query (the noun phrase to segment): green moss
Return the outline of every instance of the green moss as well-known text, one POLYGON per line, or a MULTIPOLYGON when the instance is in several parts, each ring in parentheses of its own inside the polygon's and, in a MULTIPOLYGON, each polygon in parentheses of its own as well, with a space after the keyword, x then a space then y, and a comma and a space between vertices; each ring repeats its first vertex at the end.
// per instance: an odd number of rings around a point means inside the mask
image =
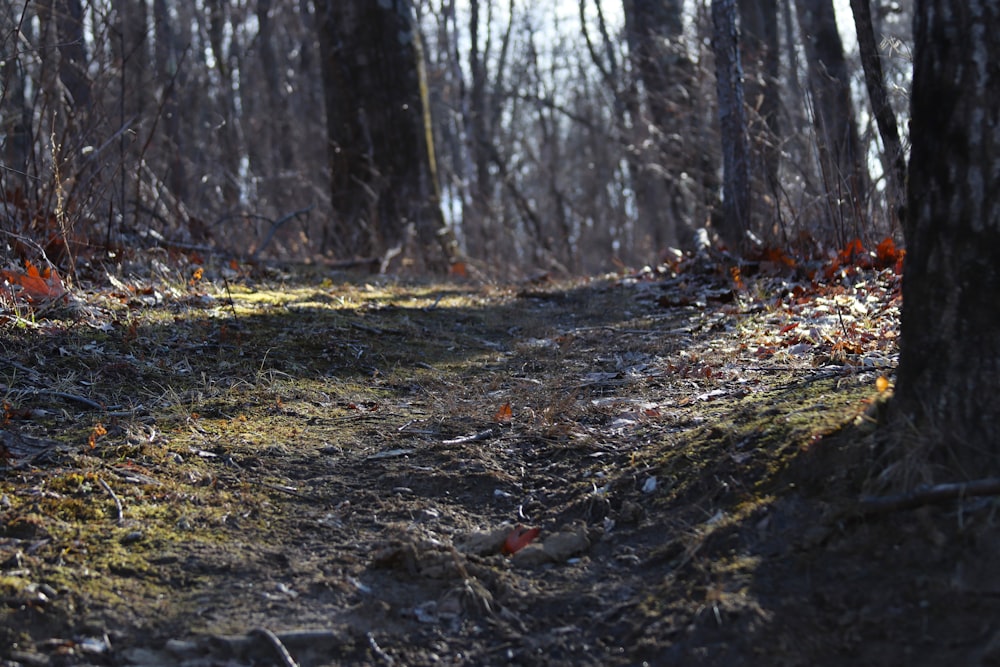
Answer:
MULTIPOLYGON (((508 520, 492 489, 544 499, 538 515, 556 523, 580 508, 592 511, 596 486, 606 487, 607 507, 616 511, 624 496, 650 516, 676 522, 655 555, 679 566, 687 563, 705 539, 717 539, 773 501, 782 473, 820 437, 857 415, 871 389, 848 378, 815 379, 809 370, 775 372, 742 386, 708 377, 663 377, 664 358, 681 345, 666 333, 675 314, 653 313, 610 288, 539 291, 536 302, 499 289, 377 282, 348 286, 317 276, 294 285, 199 285, 212 299, 178 300, 121 314, 121 324, 99 339, 110 359, 92 363, 97 383, 86 385, 116 416, 98 415, 109 431, 92 450, 86 446, 90 426, 77 419, 53 420, 51 432, 71 433, 76 447, 51 463, 2 480, 9 501, 0 535, 44 541, 26 560, 31 576, 67 593, 65 604, 107 613, 124 604, 142 619, 157 618, 167 598, 180 625, 199 604, 191 589, 205 594, 270 545, 295 557, 297 544, 358 513, 363 528, 381 535, 397 495, 440 492, 435 501, 458 516, 461 493, 485 513, 476 522, 508 520), (366 474, 372 454, 395 450, 418 451, 426 460, 401 465, 347 497, 344 488, 366 474), (721 388, 728 392, 718 400, 696 401, 683 395, 721 388), (658 493, 645 495, 638 490, 647 476, 658 477, 658 493), (616 419, 631 410, 639 415, 613 434, 616 419), (487 431, 489 438, 456 444, 453 439, 487 431), (494 415, 510 402, 512 419, 499 423, 494 415), (650 401, 661 406, 646 413, 630 407, 650 401), (632 375, 622 367, 648 365, 632 375), (704 526, 720 510, 724 518, 704 526)), ((70 354, 50 357, 47 372, 77 392, 81 370, 71 354, 96 339, 82 328, 67 332, 58 344, 70 354)), ((344 581, 338 548, 363 561, 369 553, 343 541, 318 548, 332 564, 316 586, 344 581)), ((671 602, 651 595, 641 606, 647 614, 667 614, 671 602)), ((749 571, 755 564, 735 557, 720 565, 724 573, 749 571)), ((21 581, 0 578, 0 590, 21 581)), ((183 281, 171 289, 190 294, 183 281)))

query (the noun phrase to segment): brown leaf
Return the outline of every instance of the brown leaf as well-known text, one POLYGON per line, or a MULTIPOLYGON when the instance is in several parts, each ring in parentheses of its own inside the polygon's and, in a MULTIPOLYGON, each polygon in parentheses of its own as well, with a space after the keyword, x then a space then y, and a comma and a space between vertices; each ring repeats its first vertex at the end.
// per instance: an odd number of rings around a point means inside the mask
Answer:
POLYGON ((501 422, 510 422, 513 416, 511 404, 507 401, 494 415, 494 421, 501 422))

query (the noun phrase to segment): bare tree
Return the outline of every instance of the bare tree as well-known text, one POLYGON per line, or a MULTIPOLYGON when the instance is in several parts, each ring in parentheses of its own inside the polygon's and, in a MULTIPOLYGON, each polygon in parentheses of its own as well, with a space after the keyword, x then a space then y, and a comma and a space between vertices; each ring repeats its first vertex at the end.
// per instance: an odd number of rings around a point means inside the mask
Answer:
POLYGON ((749 145, 743 93, 743 80, 736 24, 736 9, 734 0, 712 0, 712 13, 714 28, 713 48, 715 52, 721 133, 723 152, 723 217, 719 233, 732 250, 739 251, 742 246, 745 232, 749 229, 750 195, 749 168, 749 145))
POLYGON ((6 200, 8 195, 19 191, 22 197, 28 192, 28 172, 32 140, 32 121, 31 106, 27 96, 28 69, 21 55, 22 49, 19 38, 30 26, 27 3, 19 6, 8 1, 0 5, 0 55, 5 65, 2 72, 2 91, 0 95, 0 106, 4 111, 0 128, 5 139, 2 143, 2 185, 0 195, 6 200))
MULTIPOLYGON (((29 213, 3 221, 16 230, 18 220, 50 221, 60 197, 77 224, 72 231, 111 248, 148 244, 300 259, 324 251, 344 257, 384 258, 399 249, 414 268, 443 263, 457 242, 486 268, 507 274, 542 268, 576 273, 605 270, 615 263, 646 264, 667 247, 689 247, 695 226, 722 228, 722 146, 739 151, 739 142, 721 141, 717 86, 740 81, 725 62, 718 79, 710 3, 639 0, 577 0, 577 6, 497 0, 350 0, 206 0, 195 4, 148 0, 7 0, 2 6, 4 62, 2 96, 4 188, 29 213), (423 58, 417 56, 421 28, 432 38, 423 58)), ((840 66, 816 45, 815 16, 793 11, 792 1, 739 0, 746 101, 725 100, 727 120, 742 110, 753 149, 749 154, 751 209, 740 214, 743 226, 766 239, 780 225, 786 239, 807 238, 832 245, 850 220, 860 227, 868 189, 863 158, 859 178, 837 157, 839 148, 803 109, 830 111, 819 90, 840 66), (814 70, 797 83, 803 33, 814 70), (827 207, 826 186, 838 203, 827 207), (829 216, 814 215, 819 201, 829 216)), ((872 18, 876 34, 900 35, 901 14, 880 5, 872 18)), ((890 96, 906 86, 897 58, 884 60, 890 96)), ((853 61, 843 60, 841 81, 851 80, 853 61)), ((832 109, 835 124, 853 115, 832 109)), ((859 142, 855 155, 868 155, 873 148, 859 142)))

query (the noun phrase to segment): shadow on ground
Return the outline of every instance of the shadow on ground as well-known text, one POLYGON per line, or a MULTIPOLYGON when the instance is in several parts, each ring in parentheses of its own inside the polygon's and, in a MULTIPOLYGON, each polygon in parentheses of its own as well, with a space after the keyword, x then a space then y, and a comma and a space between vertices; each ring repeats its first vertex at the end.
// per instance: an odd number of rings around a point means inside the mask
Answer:
POLYGON ((881 465, 876 439, 849 425, 864 409, 875 377, 850 366, 791 365, 757 358, 743 342, 755 311, 719 301, 663 309, 656 286, 614 280, 513 289, 383 283, 231 287, 145 305, 141 298, 92 297, 85 309, 31 330, 9 328, 4 337, 8 456, 0 480, 0 590, 4 597, 0 638, 9 664, 340 664, 755 665, 991 663, 998 651, 993 500, 860 519, 850 511, 863 483, 881 465), (541 529, 536 541, 511 556, 503 547, 517 524, 541 529))

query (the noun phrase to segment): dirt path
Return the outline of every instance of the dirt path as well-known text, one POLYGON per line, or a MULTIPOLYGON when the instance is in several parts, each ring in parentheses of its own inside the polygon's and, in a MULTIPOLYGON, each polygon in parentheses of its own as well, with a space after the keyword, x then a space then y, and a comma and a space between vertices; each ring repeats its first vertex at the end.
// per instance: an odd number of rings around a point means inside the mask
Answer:
POLYGON ((663 279, 509 289, 318 282, 205 288, 92 295, 83 307, 35 330, 9 330, 4 352, 7 393, 6 467, 0 474, 0 650, 9 665, 324 665, 943 664, 986 664, 1000 657, 1000 571, 990 567, 995 503, 990 499, 955 506, 862 519, 849 512, 882 455, 863 423, 879 371, 857 360, 868 351, 817 344, 802 352, 768 337, 788 326, 773 310, 736 298, 727 289, 663 279))

